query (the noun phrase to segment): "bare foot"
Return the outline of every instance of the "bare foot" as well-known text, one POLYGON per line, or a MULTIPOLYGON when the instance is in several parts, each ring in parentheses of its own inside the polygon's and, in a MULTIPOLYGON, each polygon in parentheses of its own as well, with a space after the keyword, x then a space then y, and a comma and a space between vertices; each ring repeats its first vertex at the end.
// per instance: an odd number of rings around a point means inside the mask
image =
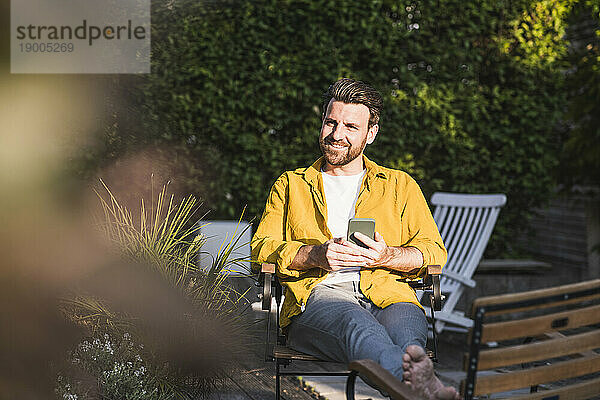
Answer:
POLYGON ((407 348, 406 352, 403 356, 403 378, 405 383, 421 398, 425 400, 460 400, 460 396, 454 388, 445 386, 434 374, 433 364, 424 351, 420 346, 412 345, 407 348))

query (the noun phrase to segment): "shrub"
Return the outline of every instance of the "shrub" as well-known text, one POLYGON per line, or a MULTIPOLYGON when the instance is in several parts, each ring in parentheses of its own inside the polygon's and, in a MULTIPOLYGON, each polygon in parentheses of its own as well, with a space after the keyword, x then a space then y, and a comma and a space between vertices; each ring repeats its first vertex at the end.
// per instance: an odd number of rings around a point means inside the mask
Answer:
POLYGON ((572 185, 579 185, 600 186, 600 127, 600 3, 596 0, 588 0, 578 4, 572 17, 573 25, 568 36, 573 38, 573 44, 570 49, 569 58, 572 66, 568 76, 567 92, 569 97, 568 108, 566 118, 570 128, 566 133, 564 150, 561 154, 561 168, 558 172, 562 182, 566 183, 568 188, 572 185))
POLYGON ((435 190, 483 193, 504 191, 510 199, 501 216, 492 246, 494 253, 504 252, 525 224, 532 208, 543 204, 553 189, 552 171, 556 167, 559 144, 556 126, 564 107, 562 61, 567 44, 562 38, 571 1, 518 1, 371 2, 283 1, 247 1, 216 3, 177 2, 167 5, 156 3, 153 13, 153 73, 140 85, 147 129, 156 140, 176 147, 199 162, 195 168, 189 168, 189 189, 203 187, 208 179, 211 190, 201 194, 215 211, 213 217, 232 218, 247 204, 249 216, 260 215, 269 187, 282 171, 311 163, 319 155, 316 139, 320 124, 320 96, 331 82, 343 75, 367 81, 383 92, 386 103, 379 137, 366 153, 380 163, 405 169, 419 180, 428 196, 435 190), (211 165, 210 171, 202 170, 202 165, 211 165))
MULTIPOLYGON (((319 155, 316 137, 320 127, 321 95, 330 83, 343 76, 367 81, 382 91, 386 103, 379 136, 366 154, 379 163, 407 170, 419 181, 428 197, 436 190, 478 193, 503 192, 509 196, 488 249, 488 257, 518 250, 519 236, 533 210, 552 196, 562 143, 570 128, 565 124, 568 99, 574 99, 571 117, 579 131, 569 143, 569 155, 584 149, 594 108, 587 95, 566 97, 568 92, 578 94, 579 83, 564 73, 576 62, 568 57, 569 38, 565 34, 572 11, 585 2, 576 0, 460 1, 453 0, 369 1, 246 0, 216 2, 154 1, 152 12, 152 75, 119 80, 136 105, 127 109, 113 106, 116 122, 111 120, 105 147, 93 157, 115 157, 123 146, 153 145, 175 151, 186 190, 199 196, 213 211, 210 217, 234 219, 246 205, 249 217, 260 216, 270 186, 282 171, 309 164, 319 155)), ((584 173, 591 162, 573 169, 584 173)), ((594 78, 590 79, 586 90, 592 94, 594 78)), ((596 0, 588 0, 584 3, 593 8, 596 0)), ((592 62, 582 68, 594 69, 592 62)))

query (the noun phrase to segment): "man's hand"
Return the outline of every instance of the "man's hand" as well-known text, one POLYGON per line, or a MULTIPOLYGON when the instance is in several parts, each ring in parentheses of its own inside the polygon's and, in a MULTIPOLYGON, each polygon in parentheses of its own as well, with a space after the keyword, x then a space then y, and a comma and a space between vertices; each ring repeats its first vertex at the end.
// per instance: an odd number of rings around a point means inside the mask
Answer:
POLYGON ((301 247, 289 268, 294 269, 307 269, 317 267, 321 268, 327 271, 338 271, 350 267, 366 267, 373 261, 368 250, 357 245, 342 238, 333 238, 320 245, 308 245, 301 247))
POLYGON ((360 232, 355 232, 354 234, 355 238, 365 244, 369 248, 363 248, 367 253, 370 260, 368 264, 370 266, 386 266, 394 256, 394 248, 387 246, 386 242, 379 232, 375 232, 375 241, 360 232))
POLYGON ((330 271, 338 271, 348 267, 366 267, 371 260, 366 254, 366 249, 359 246, 342 238, 335 238, 329 240, 321 245, 315 247, 313 255, 315 264, 323 269, 330 271))
POLYGON ((423 255, 417 248, 411 247, 391 247, 387 245, 383 237, 377 232, 375 232, 375 241, 360 232, 355 232, 355 237, 367 246, 369 249, 361 248, 365 251, 364 255, 371 260, 366 267, 382 267, 403 272, 411 272, 416 269, 420 268, 423 264, 423 255))
POLYGON ((328 271, 338 271, 350 267, 373 268, 381 267, 403 272, 413 272, 423 266, 423 254, 415 247, 391 247, 387 245, 384 239, 379 233, 375 231, 375 241, 357 231, 354 236, 368 247, 364 248, 342 238, 331 239, 320 245, 306 245, 301 247, 289 268, 299 270, 303 270, 318 267, 328 271))

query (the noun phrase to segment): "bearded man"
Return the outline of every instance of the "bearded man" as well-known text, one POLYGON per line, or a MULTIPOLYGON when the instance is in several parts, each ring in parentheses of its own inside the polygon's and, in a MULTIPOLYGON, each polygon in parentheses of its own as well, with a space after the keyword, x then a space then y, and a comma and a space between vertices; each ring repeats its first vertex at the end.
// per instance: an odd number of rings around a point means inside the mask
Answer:
POLYGON ((424 352, 427 336, 427 323, 424 311, 413 289, 397 279, 405 276, 416 277, 424 273, 427 265, 444 265, 447 253, 428 206, 417 183, 405 172, 379 166, 364 155, 365 147, 374 141, 379 131, 379 120, 383 104, 381 94, 366 83, 349 79, 341 79, 330 86, 324 96, 322 123, 319 140, 322 156, 310 166, 283 173, 272 186, 260 224, 251 243, 253 260, 258 263, 273 263, 286 293, 280 316, 281 327, 287 334, 289 347, 325 359, 345 363, 361 359, 373 359, 410 387, 419 399, 459 399, 455 389, 444 386, 433 373, 433 365, 424 352), (349 218, 374 218, 377 229, 373 239, 359 233, 354 235, 365 247, 346 240, 349 218))

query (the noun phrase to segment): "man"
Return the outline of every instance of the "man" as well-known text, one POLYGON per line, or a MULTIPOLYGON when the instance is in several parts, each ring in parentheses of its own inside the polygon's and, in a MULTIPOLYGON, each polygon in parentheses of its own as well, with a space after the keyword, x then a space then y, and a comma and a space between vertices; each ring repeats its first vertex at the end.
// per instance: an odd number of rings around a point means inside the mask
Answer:
POLYGON ((424 311, 411 287, 397 280, 402 277, 423 274, 426 265, 444 265, 447 255, 443 243, 425 200, 416 182, 404 172, 381 167, 362 155, 366 146, 374 141, 379 129, 379 118, 383 103, 381 95, 366 83, 343 78, 330 86, 324 97, 322 125, 319 140, 322 156, 312 166, 283 173, 273 185, 260 223, 251 243, 253 260, 275 264, 277 274, 287 290, 280 317, 281 326, 287 333, 290 347, 322 358, 345 363, 360 359, 372 359, 410 386, 420 399, 458 399, 455 389, 444 387, 433 373, 433 368, 423 349, 427 338, 427 324, 424 311), (348 220, 353 217, 372 218, 377 222, 374 240, 358 233, 354 236, 368 247, 362 247, 346 240, 348 220))

